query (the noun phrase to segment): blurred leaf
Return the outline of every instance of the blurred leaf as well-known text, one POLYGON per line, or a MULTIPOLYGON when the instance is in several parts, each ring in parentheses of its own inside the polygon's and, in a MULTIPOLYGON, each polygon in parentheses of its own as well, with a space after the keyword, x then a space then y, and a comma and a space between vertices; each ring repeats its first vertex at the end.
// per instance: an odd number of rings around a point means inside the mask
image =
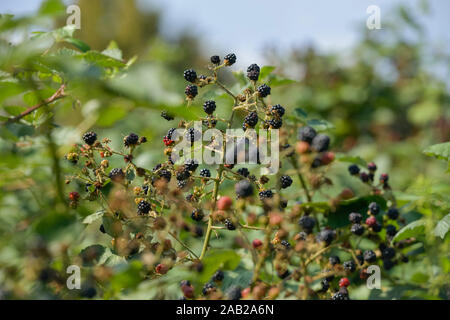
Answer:
POLYGON ((66 8, 64 4, 61 0, 47 0, 43 1, 39 9, 39 14, 44 15, 49 15, 64 14, 65 12, 65 8, 66 8))
POLYGON ((241 259, 239 255, 233 250, 227 250, 213 249, 208 252, 203 261, 204 268, 201 273, 199 281, 202 283, 209 281, 212 275, 219 269, 224 270, 234 270, 238 266, 241 259))
POLYGON ((318 131, 323 131, 327 130, 335 128, 334 127, 334 125, 329 122, 325 120, 315 119, 310 119, 312 120, 307 120, 307 124, 312 127, 318 131))
POLYGON ((102 54, 106 55, 110 57, 118 60, 122 60, 122 52, 115 41, 111 41, 106 49, 102 51, 102 54))
POLYGON ((450 161, 450 142, 446 142, 439 144, 433 145, 427 148, 423 151, 426 155, 436 157, 437 159, 441 159, 445 160, 450 161))
POLYGON ((392 242, 397 242, 406 239, 420 236, 424 234, 425 230, 426 221, 422 219, 413 222, 407 225, 406 226, 399 230, 392 240, 392 242))
POLYGON ((260 75, 259 79, 263 80, 267 77, 274 71, 276 67, 272 66, 263 66, 260 71, 260 75))
POLYGON ((297 115, 302 118, 307 118, 308 115, 306 111, 301 108, 297 107, 298 108, 294 108, 296 109, 294 110, 297 115))
POLYGON ((66 38, 64 41, 73 45, 77 48, 83 52, 87 52, 87 51, 91 50, 90 46, 85 43, 82 41, 78 39, 72 38, 66 38))
POLYGON ((367 163, 365 160, 358 156, 349 156, 345 154, 337 154, 336 157, 337 160, 341 162, 346 162, 358 165, 364 167, 362 168, 367 168, 367 163))
POLYGON ((447 214, 443 219, 439 221, 434 230, 434 234, 444 239, 450 227, 450 214, 447 214))
POLYGON ((105 211, 104 210, 100 210, 84 218, 83 223, 86 224, 90 224, 99 219, 102 218, 105 211))

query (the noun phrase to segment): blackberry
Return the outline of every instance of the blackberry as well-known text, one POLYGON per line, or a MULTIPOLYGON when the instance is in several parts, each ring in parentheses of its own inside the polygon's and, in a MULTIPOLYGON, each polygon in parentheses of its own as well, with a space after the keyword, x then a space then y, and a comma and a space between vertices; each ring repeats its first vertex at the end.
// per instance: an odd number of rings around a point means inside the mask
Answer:
POLYGON ((220 57, 218 55, 214 55, 210 57, 211 64, 212 63, 216 65, 220 64, 220 57))
POLYGON ((244 124, 248 125, 247 126, 252 128, 255 127, 258 121, 258 116, 256 112, 250 112, 244 119, 244 124))
POLYGON ((190 176, 191 175, 189 171, 184 167, 182 167, 180 171, 179 169, 176 174, 176 179, 179 181, 183 181, 187 180, 190 176))
POLYGON ((265 190, 263 190, 259 192, 259 198, 262 200, 270 198, 274 197, 273 196, 273 192, 269 189, 265 190))
POLYGON ((211 280, 217 282, 222 281, 224 278, 224 272, 221 270, 219 270, 215 272, 211 279, 211 280))
POLYGON ((389 270, 393 268, 395 266, 395 262, 391 260, 387 259, 384 259, 383 262, 383 266, 385 270, 389 270))
POLYGON ((134 133, 130 133, 129 135, 124 138, 124 145, 127 147, 135 145, 139 142, 139 137, 138 135, 134 133))
POLYGON ((275 104, 277 105, 273 105, 270 109, 270 112, 275 115, 279 117, 281 117, 285 114, 285 110, 284 107, 279 104, 275 104))
POLYGON ((263 98, 269 96, 271 92, 271 88, 267 85, 265 84, 261 84, 257 89, 258 92, 260 96, 261 97, 263 98))
POLYGON ((374 172, 377 170, 377 167, 375 163, 372 162, 368 164, 367 167, 368 170, 373 173, 374 172))
POLYGON ((207 177, 207 178, 211 177, 211 173, 209 169, 205 168, 203 168, 202 170, 201 168, 200 175, 202 177, 207 177))
POLYGON ((205 297, 206 296, 211 292, 215 290, 215 288, 214 284, 210 283, 206 283, 202 289, 202 293, 205 297))
POLYGON ((183 75, 184 75, 185 80, 192 83, 196 83, 195 82, 197 78, 197 74, 196 71, 192 69, 187 69, 189 70, 185 70, 183 75))
POLYGON ((83 134, 82 138, 85 143, 89 145, 93 145, 97 139, 97 134, 95 132, 89 131, 91 132, 85 132, 87 133, 83 134))
POLYGON ((192 99, 196 97, 198 93, 198 90, 197 86, 193 85, 188 85, 185 89, 185 93, 188 98, 191 99, 192 99))
POLYGON ((282 240, 281 242, 281 246, 282 244, 286 249, 290 249, 291 247, 291 246, 289 242, 285 240, 282 240))
POLYGON ((148 185, 144 185, 143 187, 142 185, 142 189, 145 195, 149 194, 148 193, 149 187, 148 185))
POLYGON ((339 257, 337 256, 330 256, 329 259, 329 263, 333 266, 339 264, 341 263, 339 262, 341 262, 339 257))
POLYGON ((386 228, 386 234, 389 236, 394 237, 397 232, 396 227, 392 225, 387 225, 386 228))
POLYGON ((275 118, 270 120, 268 121, 270 122, 268 122, 271 129, 278 129, 282 127, 283 123, 281 118, 275 118))
POLYGON ((369 210, 372 215, 376 215, 380 212, 380 208, 378 204, 375 202, 371 202, 368 207, 369 210))
POLYGON ((365 250, 363 254, 364 261, 371 263, 376 261, 376 255, 374 251, 370 250, 365 250))
POLYGON ((381 174, 379 180, 380 178, 380 182, 384 184, 388 182, 389 178, 388 174, 384 173, 385 174, 381 174))
POLYGON ((342 287, 339 291, 333 294, 332 299, 333 300, 349 300, 348 290, 344 287, 342 287))
POLYGON ((348 167, 349 174, 350 173, 352 175, 358 175, 360 171, 360 169, 357 165, 353 164, 348 167))
POLYGON ((321 283, 322 287, 320 290, 320 292, 324 293, 325 292, 329 289, 330 286, 329 281, 325 280, 327 279, 322 279, 321 283))
POLYGON ((309 233, 311 232, 314 227, 316 223, 315 219, 313 217, 306 215, 305 215, 300 218, 298 223, 303 229, 309 233))
POLYGON ((390 247, 387 247, 382 250, 381 251, 383 260, 384 259, 393 259, 395 256, 395 249, 394 249, 390 247))
POLYGON ((193 128, 189 128, 186 132, 185 137, 192 143, 199 140, 201 137, 201 133, 197 130, 193 128))
POLYGON ((317 240, 323 242, 327 243, 325 244, 327 245, 331 244, 331 243, 334 239, 336 235, 336 232, 332 230, 328 229, 326 229, 319 232, 319 234, 317 236, 317 240))
POLYGON ((293 181, 291 177, 286 175, 284 175, 280 177, 280 180, 281 186, 283 189, 287 188, 292 185, 292 183, 293 181))
POLYGON ((227 229, 230 230, 235 230, 236 228, 235 226, 230 219, 225 219, 225 222, 224 223, 227 229))
POLYGON ((187 180, 178 180, 177 183, 177 187, 180 189, 184 189, 182 188, 186 187, 187 183, 187 180))
POLYGON ((318 152, 323 152, 328 150, 330 142, 330 138, 326 135, 322 134, 319 134, 315 136, 312 141, 312 148, 318 152))
POLYGON ((250 173, 248 169, 244 167, 245 168, 241 168, 237 170, 237 173, 245 177, 248 177, 250 173))
POLYGON ((246 180, 242 180, 238 182, 237 182, 235 186, 235 191, 238 198, 246 198, 252 196, 254 192, 254 190, 253 186, 250 181, 246 180))
POLYGON ((90 298, 88 299, 95 297, 97 293, 96 288, 90 285, 83 285, 81 288, 80 292, 80 296, 84 298, 90 298))
POLYGON ((168 121, 174 120, 174 119, 173 115, 164 110, 164 111, 161 112, 161 117, 168 121))
POLYGON ((200 209, 194 209, 191 214, 191 218, 195 221, 200 221, 204 218, 204 214, 202 210, 200 209))
POLYGON ((236 58, 237 59, 235 54, 233 53, 229 53, 231 54, 227 54, 224 58, 224 61, 226 66, 230 66, 234 64, 236 62, 236 58))
POLYGON ((109 176, 110 179, 114 181, 120 181, 124 179, 125 177, 125 175, 121 168, 115 168, 111 170, 108 176, 109 176))
POLYGON ((146 214, 150 212, 151 207, 150 203, 144 200, 141 200, 138 205, 137 208, 139 214, 146 214))
POLYGON ((197 161, 194 159, 189 159, 187 160, 186 160, 184 165, 187 170, 193 172, 197 169, 199 165, 197 161))
POLYGON ((382 229, 382 225, 380 223, 376 222, 372 227, 372 231, 374 232, 378 232, 377 233, 381 231, 382 229))
POLYGON ((359 176, 361 181, 365 183, 367 183, 368 182, 370 178, 368 174, 365 172, 361 172, 359 176))
POLYGON ((241 292, 241 288, 238 286, 232 286, 227 292, 226 296, 227 296, 229 300, 239 300, 242 296, 241 292))
POLYGON ((312 127, 308 126, 302 126, 298 131, 298 139, 306 142, 311 143, 317 133, 316 132, 312 127))
POLYGON ((356 270, 356 265, 354 261, 350 260, 349 261, 345 261, 343 264, 344 269, 348 271, 353 272, 356 270))
POLYGON ((256 64, 251 64, 247 69, 247 76, 250 80, 257 81, 259 77, 260 73, 260 67, 256 64))
POLYGON ((277 272, 278 277, 281 279, 285 279, 291 274, 289 270, 284 271, 286 272, 280 273, 277 272))
POLYGON ((399 212, 397 208, 393 207, 391 208, 389 208, 387 212, 387 217, 388 215, 389 219, 396 220, 399 216, 399 212))
POLYGON ((350 213, 349 216, 349 221, 352 223, 360 223, 362 220, 362 215, 358 213, 350 213))
POLYGON ((361 224, 357 223, 353 224, 351 228, 351 232, 356 235, 361 236, 364 232, 364 228, 361 224))
MULTIPOLYGON (((170 171, 166 169, 161 169, 158 173, 158 174, 160 178, 164 178, 167 182, 170 182, 172 175, 170 171)), ((147 188, 148 190, 148 187, 147 188)))
POLYGON ((203 109, 205 113, 210 115, 215 111, 216 107, 216 102, 213 100, 206 100, 203 105, 203 109))

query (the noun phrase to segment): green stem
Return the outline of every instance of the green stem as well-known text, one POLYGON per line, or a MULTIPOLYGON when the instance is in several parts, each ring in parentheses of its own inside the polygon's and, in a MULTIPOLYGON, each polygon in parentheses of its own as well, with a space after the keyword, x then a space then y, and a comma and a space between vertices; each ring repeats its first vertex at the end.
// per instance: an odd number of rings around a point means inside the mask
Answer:
POLYGON ((301 183, 302 187, 304 190, 308 202, 311 202, 312 200, 311 196, 308 189, 305 181, 302 174, 300 172, 297 164, 295 160, 292 157, 291 162, 297 173, 297 175, 301 183))

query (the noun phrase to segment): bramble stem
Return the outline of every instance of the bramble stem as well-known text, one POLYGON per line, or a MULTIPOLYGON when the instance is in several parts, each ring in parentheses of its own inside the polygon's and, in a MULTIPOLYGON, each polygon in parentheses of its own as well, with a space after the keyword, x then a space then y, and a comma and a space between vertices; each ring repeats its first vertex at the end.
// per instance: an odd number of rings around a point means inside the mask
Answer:
POLYGON ((297 173, 297 175, 301 183, 302 187, 304 190, 308 202, 311 202, 312 200, 311 196, 310 195, 305 181, 302 174, 300 172, 297 164, 294 159, 292 157, 291 162, 297 173))

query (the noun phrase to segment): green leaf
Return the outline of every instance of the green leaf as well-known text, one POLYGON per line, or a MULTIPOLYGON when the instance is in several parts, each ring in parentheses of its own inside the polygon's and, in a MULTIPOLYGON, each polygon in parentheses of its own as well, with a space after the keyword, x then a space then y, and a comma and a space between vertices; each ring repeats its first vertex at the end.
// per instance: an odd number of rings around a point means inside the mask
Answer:
POLYGON ((102 54, 106 55, 110 57, 118 60, 122 60, 123 59, 122 54, 122 52, 115 41, 111 41, 106 49, 102 51, 102 54))
POLYGON ((307 124, 312 127, 318 131, 323 131, 327 130, 335 128, 334 127, 334 125, 329 122, 325 120, 316 119, 312 119, 307 121, 307 124))
POLYGON ((392 240, 392 242, 396 242, 399 241, 413 237, 416 237, 424 234, 425 230, 425 224, 426 224, 425 220, 421 219, 413 222, 400 229, 392 240))
POLYGON ((89 51, 85 53, 84 52, 83 56, 86 61, 90 62, 102 67, 118 68, 122 68, 126 66, 124 62, 121 61, 96 51, 89 51))
POLYGON ((61 15, 65 13, 65 7, 64 3, 60 0, 45 0, 41 5, 39 9, 39 14, 44 15, 55 15, 59 14, 61 15))
POLYGON ((248 83, 246 78, 244 72, 240 71, 232 71, 233 75, 237 81, 238 81, 241 86, 246 86, 248 83))
POLYGON ((234 270, 239 264, 241 259, 239 255, 233 250, 224 250, 214 249, 209 251, 203 261, 204 268, 200 276, 199 281, 203 283, 207 282, 216 271, 220 269, 223 270, 234 270))
POLYGON ((83 221, 84 224, 90 224, 99 219, 102 218, 105 211, 103 209, 92 214, 87 216, 83 221))
POLYGON ((444 239, 450 227, 450 214, 447 214, 443 219, 439 221, 434 230, 434 234, 444 239))
POLYGON ((450 142, 444 142, 446 143, 437 144, 430 146, 423 151, 426 155, 435 157, 439 159, 450 161, 450 142))
POLYGON ((284 78, 277 76, 271 76, 269 81, 268 82, 271 87, 275 87, 295 83, 298 82, 295 80, 284 78))
POLYGON ((260 71, 260 77, 258 77, 262 80, 269 76, 275 69, 277 67, 271 66, 263 66, 260 71))
POLYGON ((307 118, 307 112, 301 108, 297 107, 299 108, 297 108, 294 110, 296 114, 297 115, 302 118, 307 118))
POLYGON ((87 52, 87 51, 91 50, 90 46, 88 45, 84 42, 78 39, 72 38, 66 38, 64 41, 71 44, 77 48, 81 51, 83 52, 87 52))
POLYGON ((26 107, 18 106, 5 106, 4 109, 7 112, 11 115, 13 116, 17 116, 18 115, 27 109, 26 107))
POLYGON ((346 162, 354 164, 361 166, 365 168, 367 167, 367 163, 365 160, 358 156, 350 156, 343 154, 337 154, 336 157, 337 160, 341 162, 346 162))

